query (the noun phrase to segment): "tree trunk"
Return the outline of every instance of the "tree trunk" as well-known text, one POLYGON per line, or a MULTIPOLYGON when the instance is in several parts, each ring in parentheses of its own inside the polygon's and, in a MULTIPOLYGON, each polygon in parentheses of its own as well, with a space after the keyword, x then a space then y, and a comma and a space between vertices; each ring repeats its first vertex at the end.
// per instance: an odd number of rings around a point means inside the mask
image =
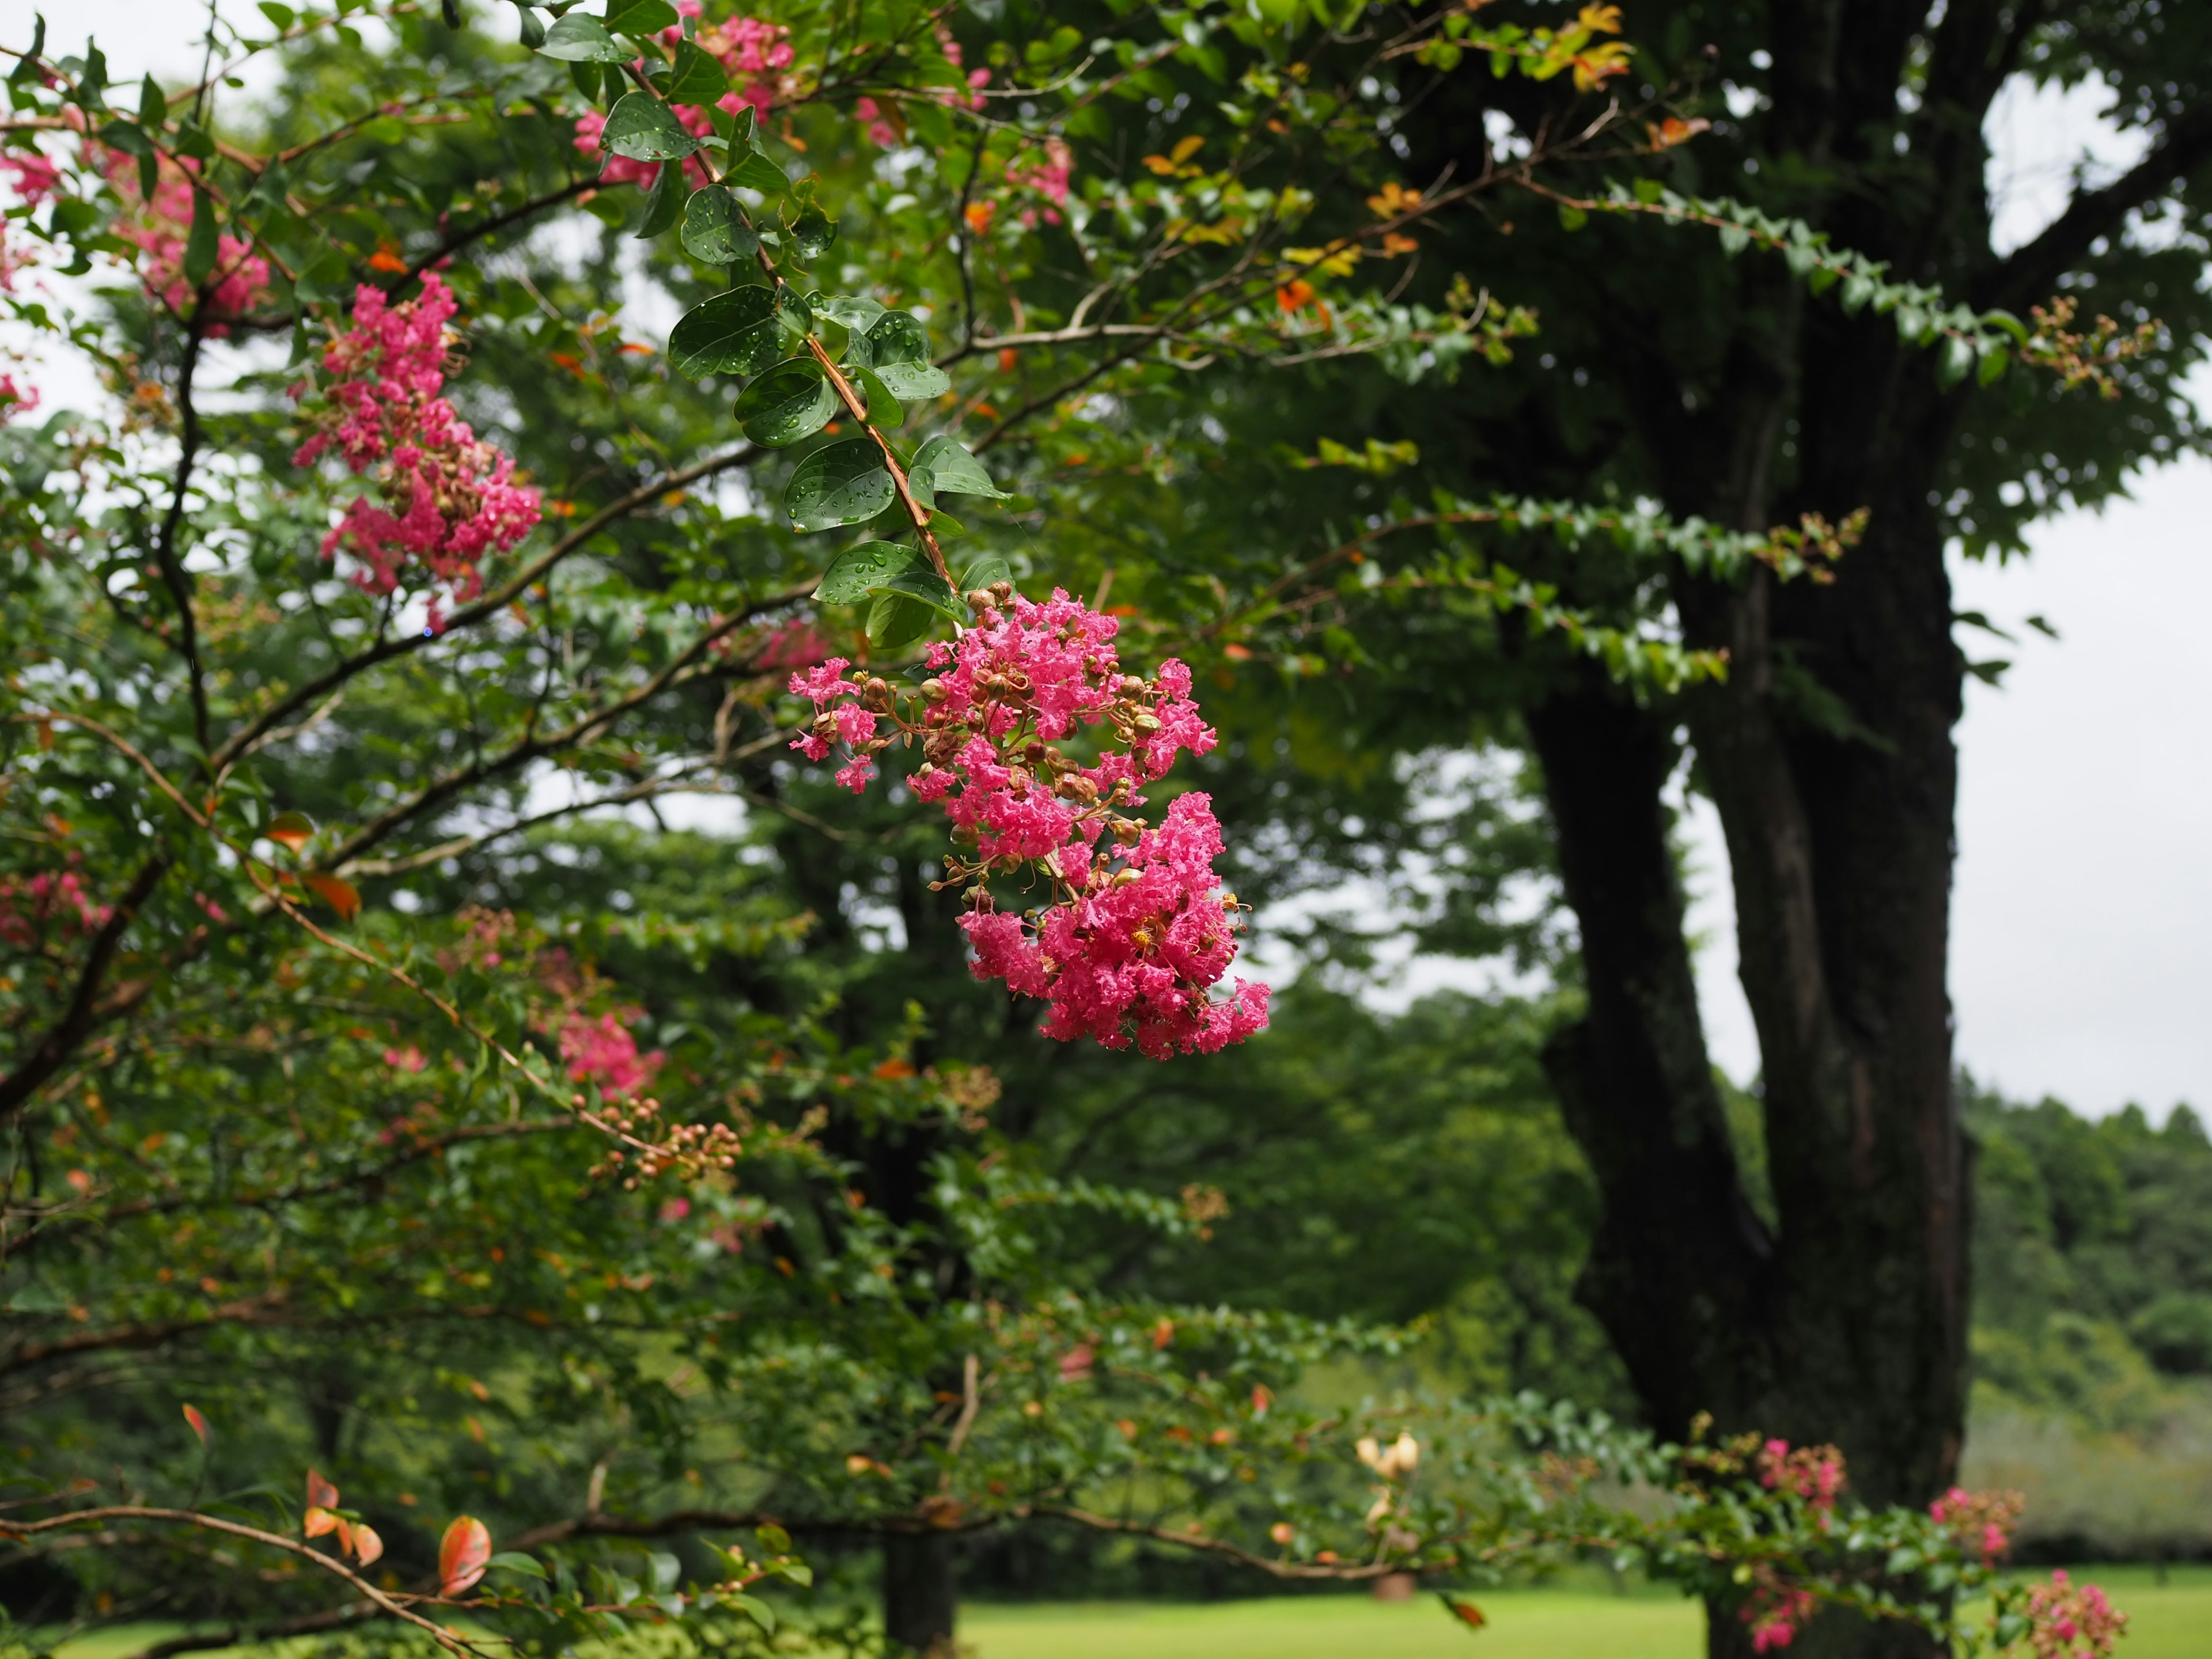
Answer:
POLYGON ((896 1651, 905 1650, 923 1656, 945 1656, 951 1651, 957 1609, 953 1534, 942 1530, 926 1533, 888 1534, 884 1539, 883 1595, 886 1633, 896 1651))

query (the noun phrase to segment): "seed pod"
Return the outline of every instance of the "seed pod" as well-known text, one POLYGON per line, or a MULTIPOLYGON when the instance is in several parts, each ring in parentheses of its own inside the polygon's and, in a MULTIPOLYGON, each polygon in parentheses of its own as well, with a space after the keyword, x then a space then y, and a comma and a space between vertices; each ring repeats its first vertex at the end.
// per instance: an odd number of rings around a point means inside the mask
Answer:
POLYGON ((941 703, 951 696, 951 690, 941 679, 933 677, 924 681, 920 689, 924 698, 932 704, 941 703))
POLYGON ((973 609, 980 611, 993 608, 993 597, 988 589, 978 589, 968 592, 963 596, 967 604, 973 609))

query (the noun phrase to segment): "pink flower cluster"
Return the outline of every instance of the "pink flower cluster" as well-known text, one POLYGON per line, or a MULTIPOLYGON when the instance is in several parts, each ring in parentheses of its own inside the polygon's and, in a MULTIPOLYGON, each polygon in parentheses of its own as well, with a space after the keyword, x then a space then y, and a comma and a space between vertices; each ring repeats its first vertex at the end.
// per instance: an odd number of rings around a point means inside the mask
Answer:
MULTIPOLYGON (((694 43, 716 58, 732 83, 717 106, 732 116, 749 106, 763 118, 785 90, 786 72, 795 60, 787 26, 738 15, 720 23, 699 26, 694 43)), ((608 184, 634 183, 648 188, 657 179, 660 164, 623 156, 609 156, 600 176, 608 184)), ((600 154, 605 116, 594 109, 577 118, 575 148, 590 157, 600 154)), ((673 112, 695 138, 710 137, 714 128, 708 111, 695 106, 676 106, 673 112)), ((705 186, 709 179, 696 157, 685 161, 686 173, 694 188, 705 186)), ((676 9, 684 16, 698 19, 702 14, 702 0, 677 0, 676 9)), ((662 31, 662 39, 672 52, 682 39, 680 27, 662 31)))
POLYGON ((61 936, 90 932, 105 925, 112 914, 109 908, 94 902, 76 872, 65 870, 0 878, 0 941, 26 950, 55 941, 61 936))
POLYGON ((630 1097, 648 1085, 665 1057, 662 1050, 641 1054, 635 1037, 615 1013, 603 1014, 594 1020, 580 1013, 571 1014, 558 1034, 559 1049, 572 1080, 596 1084, 604 1100, 612 1101, 630 1097))
MULTIPOLYGON (((117 234, 140 249, 140 275, 149 294, 176 314, 187 312, 195 292, 182 273, 194 206, 191 177, 198 164, 190 159, 162 158, 152 200, 141 199, 137 160, 118 150, 108 150, 104 167, 111 185, 125 206, 114 226, 117 234)), ((269 298, 269 266, 247 242, 227 233, 218 238, 217 258, 206 289, 207 314, 216 319, 204 329, 209 336, 220 338, 228 332, 228 320, 242 317, 269 298)))
POLYGON ((1986 1561, 1993 1561, 2009 1549, 2010 1532, 2026 1505, 2023 1495, 2016 1492, 1973 1492, 1955 1486, 1929 1505, 1930 1518, 1946 1528, 1962 1547, 1978 1550, 1986 1561))
POLYGON ((392 593, 410 557, 427 569, 445 588, 432 605, 430 627, 441 628, 445 599, 471 599, 482 591, 481 559, 518 544, 541 516, 538 491, 514 483, 513 459, 477 438, 441 393, 446 375, 447 324, 457 309, 451 291, 432 273, 417 298, 392 306, 377 288, 361 286, 350 324, 325 351, 322 366, 337 380, 321 395, 310 417, 316 428, 293 458, 303 467, 334 449, 356 475, 375 469, 384 506, 358 496, 321 544, 326 559, 343 544, 362 562, 353 580, 372 594, 392 593))
MULTIPOLYGON (((1042 210, 1046 222, 1059 224, 1070 192, 1073 153, 1065 140, 1054 135, 1045 139, 1043 159, 1031 162, 1025 157, 1009 167, 1006 175, 1009 185, 1035 191, 1050 204, 1042 210)), ((1024 225, 1034 226, 1037 215, 1036 210, 1025 210, 1021 216, 1024 225)))
POLYGON ((1266 1027, 1268 988, 1238 980, 1224 1001, 1211 996, 1236 955, 1237 908, 1212 866, 1224 847, 1207 795, 1179 796, 1157 829, 1128 814, 1183 750, 1203 755, 1216 741, 1190 696, 1190 670, 1170 659, 1151 681, 1121 673, 1113 640, 1119 623, 1059 592, 1042 605, 1016 596, 1004 584, 975 599, 977 624, 930 651, 933 670, 908 714, 883 679, 846 673, 841 657, 790 678, 791 690, 816 704, 815 720, 791 745, 818 762, 840 745, 849 753, 837 781, 857 792, 874 775, 873 757, 894 739, 878 733, 884 719, 925 755, 911 781, 920 799, 943 803, 957 845, 974 847, 973 858, 947 858, 948 884, 972 879, 962 925, 975 953, 973 973, 1051 1004, 1043 1034, 1062 1041, 1088 1036, 1109 1048, 1133 1046, 1150 1057, 1223 1048, 1266 1027), (1055 902, 1021 915, 996 909, 987 880, 1026 870, 1043 878, 1055 902), (1085 764, 1054 746, 1085 727, 1105 727, 1097 761, 1085 764))
POLYGON ((2052 1573, 2051 1584, 2031 1587, 2027 1599, 2027 1640, 2037 1659, 2104 1659, 2128 1625, 2128 1615, 2112 1607, 2102 1589, 2094 1584, 2074 1584, 2062 1569, 2052 1573))
MULTIPOLYGON (((6 182, 23 205, 35 209, 58 193, 59 167, 35 150, 0 151, 0 175, 13 174, 6 182)), ((0 293, 13 291, 15 273, 34 262, 33 256, 9 246, 9 221, 0 217, 0 293)), ((35 396, 15 389, 13 381, 2 381, 13 394, 12 402, 20 407, 11 409, 8 402, 0 402, 0 422, 35 402, 35 396)))
POLYGON ((1817 1600, 1811 1591, 1782 1583, 1771 1566, 1763 1565, 1755 1570, 1754 1587, 1751 1595, 1737 1615, 1748 1628, 1753 1651, 1761 1653, 1788 1647, 1817 1609, 1817 1600))
POLYGON ((1846 1481, 1843 1455, 1833 1445, 1802 1448, 1793 1451, 1786 1441, 1777 1438, 1765 1441, 1758 1455, 1762 1486, 1805 1499, 1814 1510, 1832 1510, 1846 1481))

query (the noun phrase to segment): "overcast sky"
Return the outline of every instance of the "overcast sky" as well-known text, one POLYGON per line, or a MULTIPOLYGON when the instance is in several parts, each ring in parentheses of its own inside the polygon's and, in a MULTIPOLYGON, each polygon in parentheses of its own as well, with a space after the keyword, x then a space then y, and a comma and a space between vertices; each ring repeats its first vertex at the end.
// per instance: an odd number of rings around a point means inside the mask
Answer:
MULTIPOLYGON (((1981 636, 1966 641, 1973 654, 2014 659, 2001 689, 1970 682, 1965 717, 1952 975, 1961 1060, 2014 1095, 2053 1094, 2096 1113, 2137 1101, 2160 1115, 2175 1101, 2212 1103, 2212 661, 2197 633, 2212 610, 2212 464, 2193 459, 2137 480, 2131 501, 2050 520, 2032 538, 2033 556, 2002 570, 1969 566, 1955 572, 1960 610, 1978 610, 2021 637, 2017 647, 1981 636), (2063 636, 2057 643, 2014 624, 2032 613, 2050 619, 2063 636)), ((2135 159, 2131 146, 2100 126, 2095 88, 2065 96, 2008 96, 1990 120, 2001 243, 2022 241, 2062 210, 2079 166, 2092 182, 2135 159)), ((59 0, 46 5, 52 51, 76 51, 88 29, 99 34, 116 81, 197 68, 185 33, 198 9, 177 0, 59 0)), ((1735 972, 1723 852, 1709 809, 1693 819, 1700 873, 1692 925, 1711 939, 1701 961, 1701 988, 1717 1057, 1739 1078, 1756 1070, 1757 1052, 1735 972)), ((0 0, 0 41, 27 43, 31 0, 0 0)), ((2212 398, 2212 377, 2198 377, 2199 406, 2212 398)), ((252 15, 232 0, 226 14, 252 15)))

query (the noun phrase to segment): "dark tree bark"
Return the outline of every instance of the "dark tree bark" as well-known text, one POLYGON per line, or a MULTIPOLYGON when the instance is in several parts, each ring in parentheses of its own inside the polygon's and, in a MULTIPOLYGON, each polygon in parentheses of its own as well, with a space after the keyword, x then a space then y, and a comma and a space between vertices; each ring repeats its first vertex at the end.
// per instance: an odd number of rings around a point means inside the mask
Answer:
POLYGON ((919 1655, 938 1656, 951 1651, 957 1607, 953 1534, 939 1531, 912 1534, 893 1534, 884 1539, 883 1596, 886 1633, 892 1643, 919 1655))
MULTIPOLYGON (((1669 590, 1690 641, 1729 651, 1729 678, 1667 704, 1640 706, 1593 667, 1562 666, 1527 717, 1557 829, 1565 892, 1579 920, 1588 1012, 1548 1046, 1547 1068, 1602 1194, 1602 1217, 1579 1289, 1611 1335, 1658 1428, 1679 1435, 1704 1411, 1720 1426, 1841 1446, 1856 1492, 1871 1504, 1926 1502, 1955 1472, 1965 1419, 1969 1152, 1954 1106, 1946 962, 1964 659, 1954 642, 1941 495, 1971 389, 1941 389, 1930 351, 1900 344, 1893 321, 1813 298, 1777 261, 1654 244, 1650 226, 1599 227, 1554 257, 1546 229, 1462 251, 1504 294, 1517 282, 1570 318, 1556 377, 1508 410, 1481 387, 1460 414, 1472 477, 1486 485, 1588 496, 1601 478, 1656 490, 1671 512, 1747 530, 1869 508, 1869 529, 1827 586, 1758 578, 1738 586, 1674 570, 1669 590), (1760 1041, 1766 1147, 1778 1224, 1770 1231, 1745 1199, 1698 1015, 1663 789, 1686 757, 1717 805, 1729 851, 1742 981, 1760 1041)), ((1714 56, 1738 76, 1764 48, 1771 107, 1729 130, 1685 188, 1747 193, 1958 299, 2027 308, 2140 206, 2212 157, 2212 108, 2197 94, 2212 65, 2191 65, 2143 166, 2078 201, 2046 234, 2003 260, 1990 252, 1981 130, 1987 107, 2047 13, 2095 11, 2027 0, 1952 0, 1933 23, 1925 0, 1773 0, 1761 7, 1645 0, 1627 19, 1639 40, 1725 41, 1714 56)), ((1504 84, 1444 91, 1415 124, 1414 168, 1481 165, 1481 102, 1540 97, 1504 84)), ((1826 1617, 1792 1651, 1861 1655, 1928 1652, 1919 1638, 1826 1617)), ((1713 1620, 1715 1655, 1749 1651, 1737 1620, 1713 1620)), ((1548 568, 1584 600, 1605 600, 1571 562, 1548 568)))

